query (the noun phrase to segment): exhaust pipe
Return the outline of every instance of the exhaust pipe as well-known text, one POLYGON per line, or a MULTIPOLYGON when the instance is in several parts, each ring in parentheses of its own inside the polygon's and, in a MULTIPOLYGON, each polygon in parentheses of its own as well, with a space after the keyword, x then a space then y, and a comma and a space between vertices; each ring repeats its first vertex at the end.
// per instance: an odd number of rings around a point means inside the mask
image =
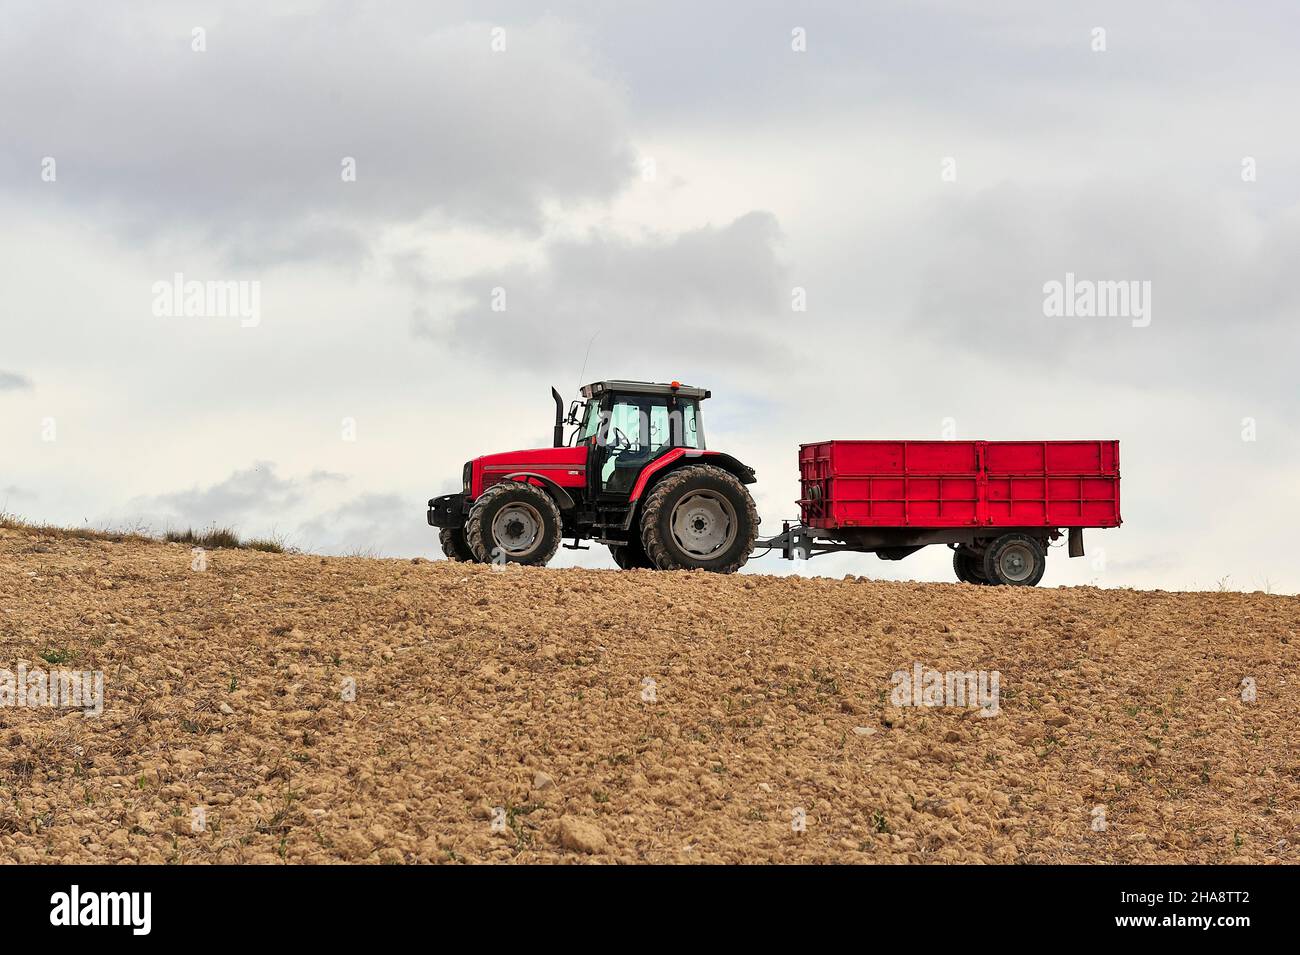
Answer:
POLYGON ((551 392, 556 405, 555 420, 553 435, 553 446, 557 448, 565 446, 563 429, 564 407, 563 398, 553 386, 551 392))

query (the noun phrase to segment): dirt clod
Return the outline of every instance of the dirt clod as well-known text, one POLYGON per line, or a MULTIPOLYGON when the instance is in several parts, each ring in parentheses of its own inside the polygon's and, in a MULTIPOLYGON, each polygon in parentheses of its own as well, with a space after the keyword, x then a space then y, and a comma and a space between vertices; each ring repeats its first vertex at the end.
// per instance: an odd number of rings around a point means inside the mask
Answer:
POLYGON ((574 851, 590 854, 602 852, 606 849, 606 838, 603 832, 593 824, 570 816, 566 816, 560 819, 557 827, 559 844, 564 848, 574 851))

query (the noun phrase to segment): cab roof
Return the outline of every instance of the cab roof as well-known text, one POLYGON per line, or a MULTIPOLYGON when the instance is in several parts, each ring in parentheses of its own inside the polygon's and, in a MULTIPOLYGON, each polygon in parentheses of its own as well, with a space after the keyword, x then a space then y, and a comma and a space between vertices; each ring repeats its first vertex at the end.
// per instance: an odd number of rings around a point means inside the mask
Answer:
POLYGON ((584 398, 598 397, 608 392, 662 396, 674 395, 702 400, 711 396, 710 390, 683 384, 679 382, 661 383, 620 380, 609 380, 589 384, 582 387, 581 392, 584 398))

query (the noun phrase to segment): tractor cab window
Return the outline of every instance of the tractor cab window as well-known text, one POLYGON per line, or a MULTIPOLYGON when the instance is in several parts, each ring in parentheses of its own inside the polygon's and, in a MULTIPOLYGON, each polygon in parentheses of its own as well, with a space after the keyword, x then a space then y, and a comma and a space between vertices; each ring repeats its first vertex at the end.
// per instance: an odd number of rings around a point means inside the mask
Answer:
POLYGON ((698 410, 698 402, 693 399, 677 399, 677 411, 673 414, 676 419, 674 425, 680 428, 680 435, 674 445, 697 449, 704 449, 703 435, 700 425, 698 410))
POLYGON ((671 445, 671 439, 668 408, 666 402, 662 404, 655 404, 649 407, 649 446, 656 450, 671 445))
POLYGON ((605 446, 618 453, 638 454, 644 450, 650 441, 650 434, 648 410, 639 401, 620 399, 612 405, 604 442, 605 446))

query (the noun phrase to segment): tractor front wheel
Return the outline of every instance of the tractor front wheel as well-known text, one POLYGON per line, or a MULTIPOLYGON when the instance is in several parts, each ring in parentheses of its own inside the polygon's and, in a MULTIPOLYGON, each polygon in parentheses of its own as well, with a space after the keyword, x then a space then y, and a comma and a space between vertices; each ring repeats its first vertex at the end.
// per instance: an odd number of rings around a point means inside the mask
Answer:
POLYGON ((439 537, 443 552, 447 559, 459 562, 473 562, 476 558, 470 549, 466 538, 464 526, 453 528, 440 528, 439 537))
POLYGON ((733 573, 746 563, 754 547, 759 520, 753 500, 744 485, 732 473, 710 465, 691 465, 670 472, 655 483, 644 502, 640 523, 642 544, 650 560, 659 570, 698 569, 721 573, 733 573))
POLYGON ((543 566, 553 557, 561 541, 561 515, 553 499, 541 488, 520 481, 508 480, 490 487, 473 502, 466 524, 466 538, 473 557, 484 563, 515 563, 543 566))

